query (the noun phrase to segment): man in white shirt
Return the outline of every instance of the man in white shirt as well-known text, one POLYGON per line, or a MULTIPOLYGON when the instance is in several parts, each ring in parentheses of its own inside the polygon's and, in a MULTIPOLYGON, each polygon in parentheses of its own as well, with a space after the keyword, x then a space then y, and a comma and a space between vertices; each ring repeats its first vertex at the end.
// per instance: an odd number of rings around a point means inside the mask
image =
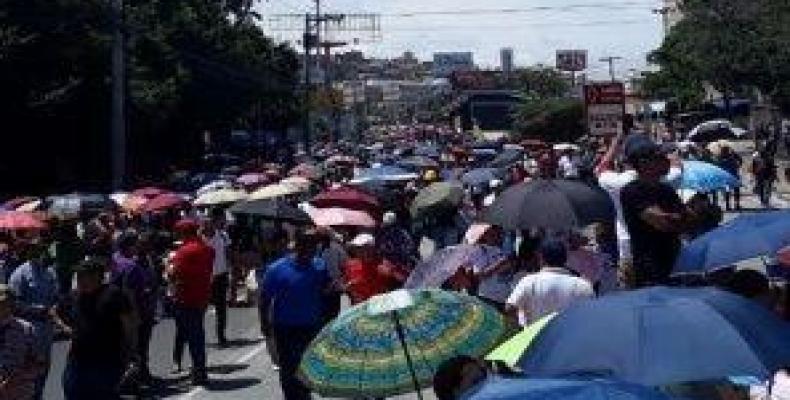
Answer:
POLYGON ((506 308, 509 314, 517 312, 520 325, 525 326, 543 317, 556 312, 560 312, 578 302, 595 297, 592 285, 586 280, 577 276, 565 267, 567 259, 567 250, 564 244, 558 240, 550 239, 543 243, 540 250, 542 269, 537 273, 528 275, 520 280, 507 300, 506 308))
POLYGON ((216 333, 219 346, 224 347, 228 344, 225 333, 227 322, 227 309, 229 280, 228 249, 231 243, 230 237, 225 229, 226 223, 224 210, 216 209, 211 212, 211 218, 204 230, 204 234, 206 241, 213 249, 215 254, 213 264, 211 303, 215 308, 216 314, 216 333))

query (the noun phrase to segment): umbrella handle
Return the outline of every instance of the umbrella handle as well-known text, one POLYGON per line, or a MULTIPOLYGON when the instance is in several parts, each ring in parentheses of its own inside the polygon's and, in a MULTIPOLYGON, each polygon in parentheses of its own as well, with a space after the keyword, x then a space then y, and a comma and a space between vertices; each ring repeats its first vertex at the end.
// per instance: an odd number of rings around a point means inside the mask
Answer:
POLYGON ((414 369, 413 364, 408 348, 405 338, 405 333, 396 310, 391 313, 395 327, 395 329, 404 351, 404 353, 407 363, 417 395, 418 400, 423 400, 419 384, 416 373, 414 369))

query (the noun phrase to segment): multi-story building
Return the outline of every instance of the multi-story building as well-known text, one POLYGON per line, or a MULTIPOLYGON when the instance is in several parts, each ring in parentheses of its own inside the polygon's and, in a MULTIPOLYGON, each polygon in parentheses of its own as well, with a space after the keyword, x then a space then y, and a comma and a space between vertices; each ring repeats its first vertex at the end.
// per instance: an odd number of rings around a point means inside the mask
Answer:
POLYGON ((433 76, 439 78, 447 78, 456 72, 463 72, 475 70, 475 66, 472 52, 444 52, 442 53, 434 53, 433 58, 433 76))
POLYGON ((514 68, 514 52, 512 48, 502 48, 500 52, 501 70, 505 75, 509 75, 513 72, 514 68))

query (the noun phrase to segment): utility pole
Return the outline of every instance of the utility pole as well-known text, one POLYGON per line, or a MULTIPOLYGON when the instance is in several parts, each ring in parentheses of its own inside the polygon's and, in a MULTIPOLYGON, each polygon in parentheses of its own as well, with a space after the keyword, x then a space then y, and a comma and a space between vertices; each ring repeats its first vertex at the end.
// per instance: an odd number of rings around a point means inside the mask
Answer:
POLYGON ((599 60, 599 61, 604 63, 608 63, 609 67, 609 72, 611 79, 612 83, 616 81, 615 66, 615 62, 623 59, 621 58, 623 57, 615 56, 610 56, 608 57, 604 57, 599 60))
POLYGON ((111 184, 113 190, 121 190, 124 184, 126 171, 125 92, 126 81, 125 66, 125 41, 123 29, 123 0, 111 0, 111 15, 113 31, 112 64, 112 85, 111 118, 111 184))
POLYGON ((669 33, 670 27, 669 15, 675 8, 668 6, 663 7, 654 9, 652 11, 653 14, 660 15, 662 20, 663 33, 665 37, 669 33))

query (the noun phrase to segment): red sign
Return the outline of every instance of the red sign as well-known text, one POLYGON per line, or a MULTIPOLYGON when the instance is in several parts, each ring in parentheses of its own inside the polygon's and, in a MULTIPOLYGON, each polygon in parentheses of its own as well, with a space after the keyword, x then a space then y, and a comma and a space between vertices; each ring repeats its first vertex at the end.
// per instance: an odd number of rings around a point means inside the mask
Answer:
POLYGON ((586 106, 587 122, 590 134, 596 136, 613 136, 623 131, 623 122, 625 111, 625 92, 624 85, 619 82, 609 82, 607 83, 597 83, 589 84, 584 87, 584 94, 586 106))
POLYGON ((624 85, 619 82, 613 82, 611 83, 598 83, 590 84, 585 86, 585 97, 587 105, 604 104, 624 104, 626 99, 624 85))

